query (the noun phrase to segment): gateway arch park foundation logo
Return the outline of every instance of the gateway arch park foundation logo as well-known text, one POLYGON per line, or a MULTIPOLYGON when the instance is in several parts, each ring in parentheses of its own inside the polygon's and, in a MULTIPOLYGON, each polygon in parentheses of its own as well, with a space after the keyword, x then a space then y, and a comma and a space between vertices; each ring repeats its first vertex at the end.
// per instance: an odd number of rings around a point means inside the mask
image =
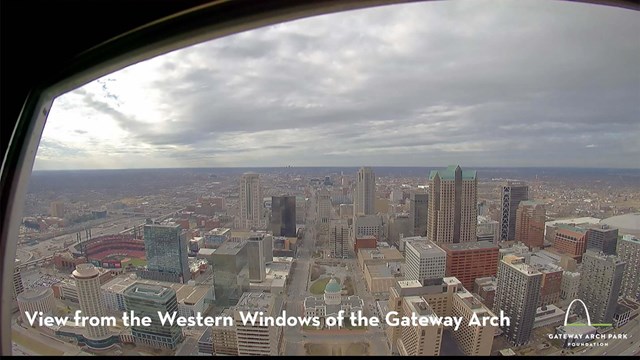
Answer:
POLYGON ((627 339, 627 334, 614 334, 609 332, 613 327, 613 323, 592 323, 588 309, 585 303, 580 299, 574 299, 569 305, 565 314, 564 322, 564 326, 557 328, 556 334, 550 334, 548 339, 558 339, 564 341, 564 347, 588 346, 589 347, 604 347, 609 346, 609 341, 627 339), (569 315, 574 304, 578 303, 583 307, 586 320, 586 323, 580 322, 572 323, 568 323, 569 315), (600 333, 598 330, 600 327, 600 333))
POLYGON ((569 305, 566 312, 564 320, 564 326, 581 326, 604 327, 611 327, 614 325, 611 323, 600 323, 592 324, 591 321, 587 306, 581 299, 574 299, 569 305), (573 304, 579 302, 582 306, 586 315, 587 323, 576 323, 568 324, 568 318, 572 308, 573 304))

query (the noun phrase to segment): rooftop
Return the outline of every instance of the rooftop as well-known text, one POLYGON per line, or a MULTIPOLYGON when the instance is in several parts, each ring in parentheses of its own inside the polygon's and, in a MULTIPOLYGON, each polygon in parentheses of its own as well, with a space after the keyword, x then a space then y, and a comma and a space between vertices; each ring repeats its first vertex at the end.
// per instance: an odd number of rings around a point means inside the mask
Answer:
POLYGON ((453 251, 457 251, 481 249, 493 249, 498 250, 499 248, 497 245, 490 241, 479 241, 475 242, 455 243, 445 243, 438 245, 444 249, 449 249, 453 251))
POLYGON ((433 255, 442 256, 446 256, 446 252, 442 249, 430 241, 414 240, 410 240, 405 243, 405 247, 411 247, 417 251, 421 257, 425 256, 433 255))
POLYGON ((17 295, 17 300, 20 302, 29 302, 38 301, 43 299, 48 296, 53 296, 53 291, 51 287, 38 287, 32 289, 26 290, 21 293, 17 295))
POLYGON ((233 240, 228 240, 222 243, 216 250, 215 255, 236 255, 242 250, 245 245, 247 241, 243 240, 236 241, 232 239, 233 240))
POLYGON ((461 171, 463 180, 472 180, 477 178, 477 174, 476 170, 461 170, 458 165, 449 165, 446 169, 440 170, 431 170, 429 177, 429 181, 435 178, 436 174, 443 180, 454 180, 456 171, 458 168, 461 171))
POLYGON ((273 308, 272 304, 275 299, 275 295, 270 293, 260 292, 244 292, 240 299, 234 308, 239 311, 262 311, 266 313, 273 308))
POLYGON ((555 225, 558 229, 566 230, 584 234, 585 232, 586 234, 586 229, 569 224, 566 224, 560 223, 555 225))
POLYGON ((541 272, 536 269, 536 268, 525 263, 523 257, 512 255, 507 255, 503 258, 502 262, 509 264, 513 268, 526 275, 530 276, 537 275, 541 275, 541 272))
POLYGON ((201 300, 207 295, 209 288, 204 285, 192 285, 157 281, 153 280, 139 279, 124 275, 126 276, 119 276, 101 286, 103 290, 114 293, 123 293, 130 285, 137 283, 142 285, 159 286, 173 289, 176 293, 177 301, 184 304, 189 305, 195 304, 201 300))

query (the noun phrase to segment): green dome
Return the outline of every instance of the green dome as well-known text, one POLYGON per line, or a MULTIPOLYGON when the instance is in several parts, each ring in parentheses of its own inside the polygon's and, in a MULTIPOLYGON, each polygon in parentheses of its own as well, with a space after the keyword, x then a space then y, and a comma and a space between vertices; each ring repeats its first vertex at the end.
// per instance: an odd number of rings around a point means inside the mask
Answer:
POLYGON ((342 290, 342 286, 337 282, 335 278, 332 278, 327 284, 325 288, 325 293, 340 293, 342 290))

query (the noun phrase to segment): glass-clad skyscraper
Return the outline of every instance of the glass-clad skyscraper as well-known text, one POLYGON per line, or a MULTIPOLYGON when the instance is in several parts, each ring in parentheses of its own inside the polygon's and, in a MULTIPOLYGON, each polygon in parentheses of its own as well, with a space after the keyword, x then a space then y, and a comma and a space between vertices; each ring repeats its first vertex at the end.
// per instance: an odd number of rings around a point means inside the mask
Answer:
POLYGON ((166 324, 162 325, 158 312, 171 315, 175 313, 178 317, 178 307, 177 296, 175 290, 171 288, 158 285, 135 283, 123 291, 126 311, 130 314, 132 312, 139 318, 147 317, 151 318, 151 326, 146 326, 134 324, 131 328, 132 333, 135 343, 155 348, 160 348, 175 349, 184 338, 182 330, 177 324, 171 325, 166 324))
POLYGON ((186 234, 182 233, 180 225, 176 224, 147 224, 144 228, 144 237, 147 266, 148 272, 171 275, 175 275, 182 282, 187 282, 190 278, 190 274, 188 262, 188 243, 186 234))

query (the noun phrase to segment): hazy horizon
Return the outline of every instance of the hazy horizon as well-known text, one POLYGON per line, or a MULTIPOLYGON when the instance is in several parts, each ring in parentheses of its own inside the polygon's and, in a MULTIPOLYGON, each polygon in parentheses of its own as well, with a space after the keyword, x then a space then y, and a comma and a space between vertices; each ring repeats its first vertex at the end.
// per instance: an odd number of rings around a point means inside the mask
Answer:
POLYGON ((376 163, 380 166, 413 166, 424 163, 449 164, 460 163, 464 167, 555 167, 640 169, 640 151, 640 42, 628 34, 640 33, 640 24, 634 11, 612 7, 550 0, 464 0, 400 4, 318 16, 256 29, 182 49, 125 68, 59 97, 52 106, 36 157, 34 170, 60 170, 153 168, 353 166, 376 163))

